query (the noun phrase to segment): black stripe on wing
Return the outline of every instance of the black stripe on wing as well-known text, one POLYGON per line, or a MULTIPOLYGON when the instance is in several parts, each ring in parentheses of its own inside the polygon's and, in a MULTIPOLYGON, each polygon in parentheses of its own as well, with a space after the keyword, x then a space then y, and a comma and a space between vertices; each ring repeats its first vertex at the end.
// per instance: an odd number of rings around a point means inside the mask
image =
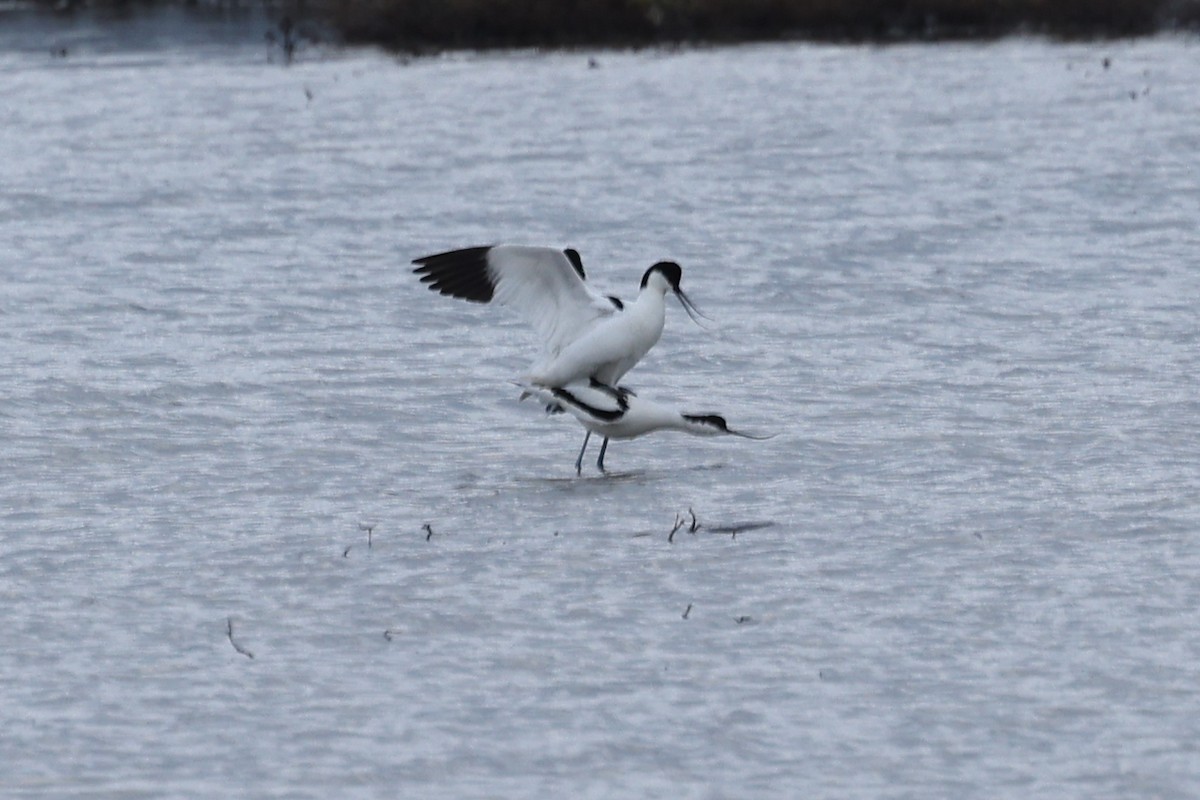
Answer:
POLYGON ((495 287, 488 270, 488 256, 491 246, 483 246, 456 250, 415 259, 413 263, 419 265, 413 272, 422 276, 419 280, 429 285, 430 289, 451 296, 474 302, 487 303, 494 298, 495 287))
POLYGON ((586 280, 586 276, 580 255, 576 249, 568 248, 563 251, 582 281, 586 280))
POLYGON ((598 408, 583 401, 573 393, 566 389, 553 387, 549 390, 555 397, 583 410, 597 419, 607 422, 614 422, 622 418, 628 410, 628 401, 623 392, 593 380, 591 383, 593 388, 601 389, 612 396, 617 401, 617 409, 598 408))

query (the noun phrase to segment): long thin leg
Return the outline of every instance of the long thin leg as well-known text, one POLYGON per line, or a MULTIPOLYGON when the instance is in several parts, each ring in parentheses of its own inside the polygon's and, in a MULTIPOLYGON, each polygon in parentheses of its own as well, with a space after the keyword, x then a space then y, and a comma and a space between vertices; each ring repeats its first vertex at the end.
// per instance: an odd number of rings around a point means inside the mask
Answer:
POLYGON ((605 472, 603 463, 604 457, 607 447, 609 441, 608 437, 605 437, 601 447, 597 465, 601 473, 605 472))
POLYGON ((584 441, 575 465, 576 466, 577 476, 581 476, 582 466, 582 460, 590 438, 591 433, 589 429, 586 433, 584 441))

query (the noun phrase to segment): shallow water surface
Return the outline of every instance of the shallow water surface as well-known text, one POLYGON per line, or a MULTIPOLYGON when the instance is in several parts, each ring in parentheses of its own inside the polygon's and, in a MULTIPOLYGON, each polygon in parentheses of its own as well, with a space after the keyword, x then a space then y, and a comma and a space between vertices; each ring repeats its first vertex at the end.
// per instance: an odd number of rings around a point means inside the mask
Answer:
POLYGON ((373 52, 312 52, 286 69, 256 41, 117 41, 74 34, 66 58, 50 54, 63 29, 0 39, 0 270, 0 608, 7 623, 0 655, 0 795, 157 795, 509 797, 1176 797, 1200 792, 1200 586, 1197 353, 1200 77, 1192 39, 1063 46, 1036 41, 878 48, 787 45, 628 53, 500 54, 397 61, 373 52), (433 296, 409 272, 412 257, 493 240, 577 247, 601 289, 630 297, 645 266, 663 257, 683 263, 685 288, 716 324, 701 330, 672 306, 662 342, 626 380, 643 393, 777 438, 764 442, 663 435, 610 446, 607 476, 572 469, 583 430, 518 399, 511 383, 532 356, 530 333, 501 309, 433 296))

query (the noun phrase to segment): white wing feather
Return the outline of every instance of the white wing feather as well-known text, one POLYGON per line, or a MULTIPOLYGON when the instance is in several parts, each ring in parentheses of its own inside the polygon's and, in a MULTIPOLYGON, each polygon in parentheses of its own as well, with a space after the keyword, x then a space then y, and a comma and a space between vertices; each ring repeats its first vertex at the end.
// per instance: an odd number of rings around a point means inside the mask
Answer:
POLYGON ((495 300, 511 308, 531 324, 543 342, 545 357, 555 356, 598 320, 613 315, 617 309, 608 298, 592 289, 580 276, 564 253, 553 248, 512 245, 498 245, 491 248, 487 255, 489 275, 495 286, 495 300))

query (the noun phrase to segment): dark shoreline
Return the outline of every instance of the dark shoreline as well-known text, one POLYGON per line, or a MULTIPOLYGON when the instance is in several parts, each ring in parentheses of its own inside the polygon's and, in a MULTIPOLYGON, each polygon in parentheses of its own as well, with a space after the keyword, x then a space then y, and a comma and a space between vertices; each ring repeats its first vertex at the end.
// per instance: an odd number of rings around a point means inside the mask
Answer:
POLYGON ((251 9, 274 19, 284 37, 333 39, 349 45, 372 45, 398 52, 418 54, 460 49, 616 47, 691 45, 765 41, 799 41, 882 43, 988 40, 1014 35, 1034 35, 1066 40, 1131 38, 1172 31, 1200 31, 1200 0, 453 0, 285 0, 281 3, 206 3, 201 0, 83 0, 65 5, 61 0, 34 0, 35 5, 63 16, 82 9, 125 18, 172 5, 200 14, 239 14, 251 9))

